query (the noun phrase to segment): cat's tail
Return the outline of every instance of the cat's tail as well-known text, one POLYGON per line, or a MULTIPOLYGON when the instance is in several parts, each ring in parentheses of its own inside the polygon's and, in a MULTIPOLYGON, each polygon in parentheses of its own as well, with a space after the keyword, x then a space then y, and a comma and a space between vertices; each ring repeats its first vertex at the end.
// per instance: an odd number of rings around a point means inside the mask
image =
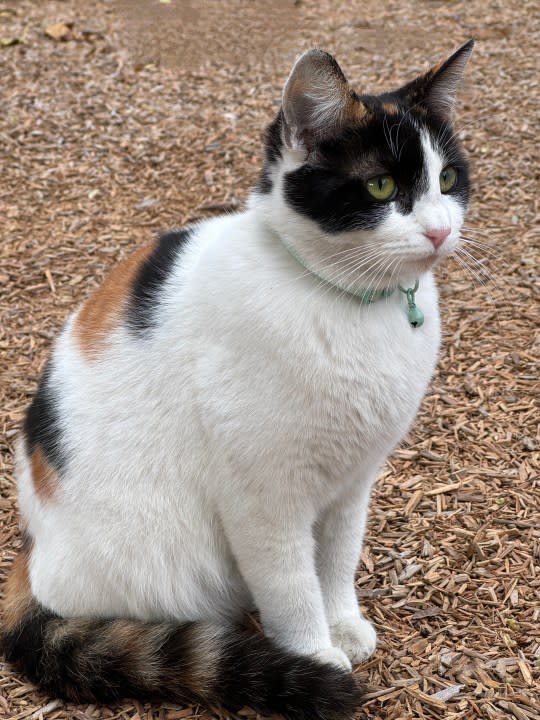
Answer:
POLYGON ((52 696, 64 698, 75 703, 112 702, 126 697, 147 700, 167 700, 179 703, 199 702, 237 709, 246 705, 264 713, 280 713, 286 717, 304 720, 338 720, 351 717, 359 699, 359 690, 351 674, 336 667, 281 651, 268 639, 240 627, 228 628, 199 622, 179 624, 117 619, 62 618, 42 607, 20 584, 27 585, 16 563, 6 585, 2 642, 4 655, 32 681, 52 696))

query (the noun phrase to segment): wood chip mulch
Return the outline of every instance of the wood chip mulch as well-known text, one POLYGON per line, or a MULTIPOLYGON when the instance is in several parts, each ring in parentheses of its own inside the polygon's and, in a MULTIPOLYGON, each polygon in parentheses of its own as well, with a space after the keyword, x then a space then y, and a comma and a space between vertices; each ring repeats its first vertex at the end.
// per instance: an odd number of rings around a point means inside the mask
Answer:
MULTIPOLYGON (((380 645, 374 657, 355 671, 367 692, 357 719, 540 719, 540 517, 538 407, 538 128, 540 39, 537 2, 517 1, 367 0, 263 3, 259 0, 158 1, 0 0, 0 142, 2 147, 0 276, 1 422, 0 448, 1 574, 8 569, 19 542, 12 463, 13 441, 53 338, 68 311, 91 290, 115 262, 158 230, 239 207, 258 174, 261 132, 277 107, 282 83, 297 51, 319 45, 335 53, 358 88, 376 91, 409 79, 471 36, 478 39, 460 104, 458 129, 472 162, 475 185, 467 227, 468 269, 451 260, 439 272, 445 338, 440 365, 410 436, 383 470, 375 492, 366 544, 358 574, 358 595, 379 631, 380 645)), ((120 718, 134 720, 231 717, 217 711, 126 703, 113 707, 71 706, 41 695, 2 664, 0 684, 0 719, 120 718)), ((256 717, 247 709, 240 717, 256 717)))

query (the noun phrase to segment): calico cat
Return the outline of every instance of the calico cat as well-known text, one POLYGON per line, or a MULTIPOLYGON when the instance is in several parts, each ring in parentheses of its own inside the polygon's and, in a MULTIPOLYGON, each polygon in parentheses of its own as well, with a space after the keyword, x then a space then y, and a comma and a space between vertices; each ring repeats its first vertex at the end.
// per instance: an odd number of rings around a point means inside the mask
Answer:
POLYGON ((472 40, 446 60, 398 90, 374 96, 354 92, 332 55, 316 49, 300 56, 285 85, 281 109, 266 133, 264 169, 244 211, 164 234, 118 265, 97 291, 68 318, 56 342, 27 415, 16 461, 24 543, 5 587, 3 643, 4 655, 47 692, 77 702, 113 701, 124 696, 242 706, 308 720, 349 717, 360 698, 350 667, 374 653, 377 633, 358 607, 354 584, 371 489, 379 468, 410 427, 434 370, 440 341, 438 299, 431 268, 456 248, 469 194, 468 166, 451 127, 454 96, 473 46, 472 40), (257 609, 266 635, 250 632, 239 623, 244 613, 257 609))

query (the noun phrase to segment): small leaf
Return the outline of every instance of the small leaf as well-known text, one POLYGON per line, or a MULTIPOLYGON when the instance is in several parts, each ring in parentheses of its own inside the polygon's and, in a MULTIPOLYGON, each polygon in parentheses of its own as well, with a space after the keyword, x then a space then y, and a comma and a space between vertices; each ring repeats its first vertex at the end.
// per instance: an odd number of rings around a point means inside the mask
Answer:
POLYGON ((73 23, 59 22, 48 26, 45 30, 45 34, 52 39, 56 41, 66 40, 68 37, 73 27, 73 23))
POLYGON ((5 47, 9 47, 21 43, 21 39, 17 37, 13 37, 11 38, 0 38, 0 47, 5 48, 5 47))
POLYGON ((503 641, 506 646, 510 649, 516 646, 516 641, 511 638, 507 633, 501 633, 501 636, 503 641))

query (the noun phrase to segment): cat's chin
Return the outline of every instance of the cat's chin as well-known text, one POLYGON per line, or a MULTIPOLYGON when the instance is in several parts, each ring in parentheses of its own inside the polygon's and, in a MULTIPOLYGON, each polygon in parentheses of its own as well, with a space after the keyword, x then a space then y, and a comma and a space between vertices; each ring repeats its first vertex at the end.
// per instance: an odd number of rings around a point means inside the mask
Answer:
POLYGON ((445 253, 430 253, 429 255, 411 258, 404 261, 400 271, 400 276, 405 277, 417 276, 429 271, 449 256, 445 253))

